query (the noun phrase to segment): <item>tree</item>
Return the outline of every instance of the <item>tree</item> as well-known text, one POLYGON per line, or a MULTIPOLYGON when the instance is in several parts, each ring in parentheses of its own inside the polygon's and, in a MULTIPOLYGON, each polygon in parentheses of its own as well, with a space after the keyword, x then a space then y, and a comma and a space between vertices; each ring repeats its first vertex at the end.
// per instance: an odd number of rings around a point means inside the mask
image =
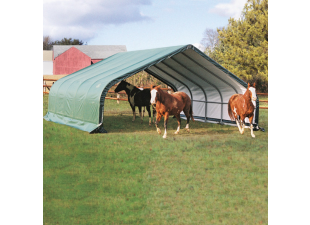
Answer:
POLYGON ((201 41, 201 46, 202 44, 205 48, 205 51, 212 52, 216 46, 218 46, 219 41, 218 34, 217 30, 207 28, 203 34, 203 39, 201 41))
POLYGON ((63 38, 61 41, 57 40, 53 42, 49 36, 44 36, 43 39, 43 50, 51 50, 53 45, 83 45, 88 43, 86 42, 85 44, 82 40, 69 38, 63 38))
POLYGON ((243 10, 242 19, 236 20, 230 17, 228 26, 226 28, 218 29, 219 44, 215 47, 213 52, 208 55, 224 67, 239 77, 247 82, 256 82, 258 88, 262 91, 268 91, 268 0, 248 0, 243 10))
MULTIPOLYGON (((70 39, 64 38, 60 41, 58 41, 58 40, 54 42, 53 41, 53 45, 82 45, 85 43, 82 40, 69 38, 70 39)), ((86 42, 85 44, 87 44, 86 42)))
POLYGON ((52 46, 51 38, 48 36, 43 36, 43 50, 51 50, 52 46))

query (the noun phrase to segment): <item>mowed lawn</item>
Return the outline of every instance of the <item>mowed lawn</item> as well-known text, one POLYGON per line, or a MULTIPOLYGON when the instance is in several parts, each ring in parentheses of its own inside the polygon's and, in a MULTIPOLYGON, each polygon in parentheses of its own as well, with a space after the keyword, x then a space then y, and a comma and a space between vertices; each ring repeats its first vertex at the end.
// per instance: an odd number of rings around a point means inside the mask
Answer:
MULTIPOLYGON (((132 116, 128 102, 122 102, 118 104, 112 100, 105 100, 104 127, 109 133, 103 134, 91 134, 70 127, 43 120, 44 156, 44 194, 43 198, 44 212, 44 224, 191 224, 268 224, 268 110, 260 109, 260 126, 266 129, 265 133, 260 131, 255 132, 256 138, 251 137, 250 130, 246 128, 244 136, 240 134, 237 127, 190 121, 190 134, 185 131, 186 120, 182 120, 180 135, 173 134, 177 127, 177 120, 170 117, 168 124, 168 136, 166 140, 157 134, 154 124, 148 126, 148 115, 141 124, 138 114, 135 122, 131 122, 132 116)), ((43 99, 43 114, 46 114, 48 107, 48 94, 43 99)), ((163 120, 159 126, 163 131, 163 120)))

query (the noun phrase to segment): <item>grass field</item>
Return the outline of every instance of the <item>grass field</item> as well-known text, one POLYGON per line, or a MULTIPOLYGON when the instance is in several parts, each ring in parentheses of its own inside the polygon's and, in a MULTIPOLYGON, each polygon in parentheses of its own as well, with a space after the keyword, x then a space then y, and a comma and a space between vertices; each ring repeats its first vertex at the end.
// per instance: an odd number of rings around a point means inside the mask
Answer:
MULTIPOLYGON (((208 123, 190 122, 191 133, 187 133, 184 129, 186 123, 183 119, 179 136, 173 134, 177 127, 177 121, 171 117, 168 124, 168 136, 167 141, 157 134, 154 124, 149 128, 147 116, 142 125, 138 116, 136 122, 131 122, 132 116, 129 105, 126 101, 119 104, 112 100, 106 100, 104 116, 104 128, 109 132, 105 134, 91 134, 66 126, 50 122, 43 121, 44 148, 43 159, 44 166, 43 175, 44 192, 43 197, 43 208, 44 224, 252 224, 268 224, 268 110, 260 110, 260 126, 265 128, 266 132, 257 131, 255 139, 251 137, 250 130, 246 129, 245 134, 241 135, 236 127, 208 123)), ((43 97, 43 115, 47 113, 48 96, 43 97)), ((163 129, 163 120, 159 126, 163 129)))

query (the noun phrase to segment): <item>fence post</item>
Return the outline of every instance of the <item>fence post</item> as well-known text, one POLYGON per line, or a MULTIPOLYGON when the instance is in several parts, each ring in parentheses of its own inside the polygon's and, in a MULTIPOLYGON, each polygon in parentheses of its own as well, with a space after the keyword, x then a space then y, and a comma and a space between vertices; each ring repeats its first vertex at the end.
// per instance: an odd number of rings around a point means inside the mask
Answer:
POLYGON ((117 93, 117 104, 119 104, 120 95, 121 94, 117 93))

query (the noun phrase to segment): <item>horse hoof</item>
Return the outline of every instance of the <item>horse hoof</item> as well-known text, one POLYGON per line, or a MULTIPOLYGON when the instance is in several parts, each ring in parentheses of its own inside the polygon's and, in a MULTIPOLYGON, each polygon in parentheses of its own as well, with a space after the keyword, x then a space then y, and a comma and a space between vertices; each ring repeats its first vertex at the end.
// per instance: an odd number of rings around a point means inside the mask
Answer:
POLYGON ((177 131, 173 134, 179 134, 179 132, 177 131))
POLYGON ((252 135, 253 138, 255 138, 255 135, 252 135))
POLYGON ((188 129, 185 130, 189 133, 191 131, 188 129))
POLYGON ((164 135, 163 137, 164 139, 167 138, 167 135, 164 135))
POLYGON ((158 128, 157 130, 158 134, 161 134, 161 130, 158 128))

